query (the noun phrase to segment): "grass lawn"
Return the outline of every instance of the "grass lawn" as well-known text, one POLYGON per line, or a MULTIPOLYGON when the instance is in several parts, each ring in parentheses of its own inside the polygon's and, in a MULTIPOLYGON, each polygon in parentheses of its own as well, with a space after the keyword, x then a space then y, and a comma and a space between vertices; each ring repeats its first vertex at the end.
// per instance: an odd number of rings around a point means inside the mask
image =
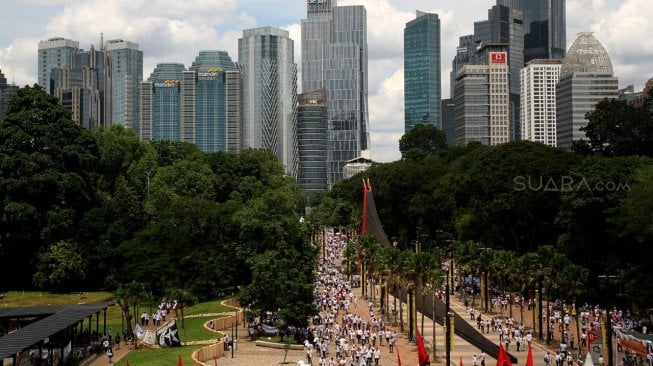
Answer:
POLYGON ((199 341, 215 339, 221 339, 223 334, 210 331, 204 327, 204 323, 216 318, 214 317, 202 317, 200 318, 188 318, 184 319, 184 324, 185 326, 182 330, 182 324, 181 320, 176 321, 180 338, 182 342, 199 341))
POLYGON ((31 306, 58 305, 96 302, 111 301, 113 295, 109 292, 94 292, 84 293, 58 294, 46 292, 11 291, 4 294, 5 298, 0 301, 0 307, 22 307, 31 306))
POLYGON ((194 364, 191 358, 192 353, 203 346, 188 346, 186 347, 179 347, 155 349, 148 349, 144 348, 132 351, 131 351, 119 361, 113 364, 116 366, 126 366, 127 359, 131 366, 176 366, 178 361, 179 356, 181 356, 183 365, 193 366, 194 364))
POLYGON ((228 298, 223 298, 221 299, 215 300, 199 303, 184 309, 184 315, 189 315, 211 313, 234 312, 235 309, 221 304, 221 302, 228 298))

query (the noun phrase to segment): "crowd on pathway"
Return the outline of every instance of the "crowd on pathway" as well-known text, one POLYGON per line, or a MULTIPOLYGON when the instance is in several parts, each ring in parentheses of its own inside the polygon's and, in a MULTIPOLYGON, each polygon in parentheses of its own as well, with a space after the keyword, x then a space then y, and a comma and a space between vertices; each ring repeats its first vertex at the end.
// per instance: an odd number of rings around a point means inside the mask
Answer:
POLYGON ((318 315, 312 319, 312 324, 308 330, 309 335, 305 342, 306 359, 307 363, 322 366, 363 366, 380 365, 382 348, 393 353, 398 336, 396 332, 389 329, 383 319, 377 317, 371 304, 364 310, 352 290, 352 283, 347 277, 337 269, 342 257, 347 241, 347 237, 338 233, 327 233, 324 257, 320 259, 318 274, 320 286, 316 287, 315 300, 320 310, 318 315))

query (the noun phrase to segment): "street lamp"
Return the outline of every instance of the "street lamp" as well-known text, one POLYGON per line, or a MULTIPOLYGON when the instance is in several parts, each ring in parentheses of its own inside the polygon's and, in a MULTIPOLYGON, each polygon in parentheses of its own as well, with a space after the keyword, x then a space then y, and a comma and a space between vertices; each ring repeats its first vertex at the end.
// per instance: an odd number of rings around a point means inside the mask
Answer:
POLYGON ((445 357, 446 361, 445 366, 450 366, 451 336, 450 321, 451 317, 450 306, 449 280, 449 272, 450 264, 448 260, 442 264, 442 268, 445 273, 445 337, 445 357))
POLYGON ((611 280, 619 277, 615 275, 599 275, 598 278, 605 280, 608 288, 608 293, 611 294, 605 298, 611 299, 606 302, 606 312, 605 314, 606 318, 605 323, 606 333, 606 339, 608 355, 608 361, 607 366, 614 366, 612 340, 612 332, 611 317, 610 310, 612 306, 612 293, 610 290, 611 280))

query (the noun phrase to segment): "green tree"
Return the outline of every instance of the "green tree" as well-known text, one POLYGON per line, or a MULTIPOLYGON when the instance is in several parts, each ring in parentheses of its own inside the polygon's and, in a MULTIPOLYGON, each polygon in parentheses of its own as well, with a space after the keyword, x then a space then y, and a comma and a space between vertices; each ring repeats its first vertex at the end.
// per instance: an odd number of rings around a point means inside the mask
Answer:
POLYGON ((37 271, 33 277, 33 281, 36 286, 40 288, 44 288, 53 289, 61 291, 68 291, 80 288, 80 283, 85 277, 83 258, 74 244, 66 241, 59 241, 49 247, 48 251, 41 254, 37 266, 37 271))
POLYGON ((178 311, 181 312, 181 317, 182 327, 185 331, 185 326, 184 322, 185 316, 184 311, 186 307, 194 305, 197 301, 197 297, 190 292, 184 289, 178 288, 168 290, 166 295, 167 299, 172 300, 177 302, 176 308, 174 309, 176 318, 180 318, 179 317, 178 311))
POLYGON ((407 159, 411 158, 416 159, 422 158, 427 155, 435 154, 447 148, 446 136, 441 130, 431 125, 418 124, 416 125, 402 136, 399 142, 399 148, 403 159, 407 159))
POLYGON ((580 129, 586 133, 590 150, 604 156, 620 156, 641 155, 653 157, 653 116, 647 106, 633 106, 624 101, 613 99, 604 99, 598 103, 594 111, 586 113, 588 124, 580 129))
POLYGON ((58 241, 71 239, 84 212, 95 205, 95 189, 92 177, 98 155, 98 148, 90 133, 72 121, 70 111, 59 105, 56 98, 47 94, 40 86, 21 88, 11 100, 6 116, 0 123, 0 194, 3 204, 0 208, 0 256, 13 259, 0 267, 0 287, 16 286, 25 287, 30 285, 33 265, 39 252, 47 251, 49 245, 58 241))

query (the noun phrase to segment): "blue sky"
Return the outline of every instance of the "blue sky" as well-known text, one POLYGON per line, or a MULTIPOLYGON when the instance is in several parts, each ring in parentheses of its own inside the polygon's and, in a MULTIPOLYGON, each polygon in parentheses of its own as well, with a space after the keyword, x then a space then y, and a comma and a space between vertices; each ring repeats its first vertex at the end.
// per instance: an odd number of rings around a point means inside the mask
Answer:
MULTIPOLYGON (((98 46, 101 32, 105 39, 123 39, 136 42, 144 52, 144 76, 146 80, 157 62, 181 62, 188 66, 200 50, 211 49, 225 50, 237 61, 237 41, 244 29, 262 26, 274 26, 287 29, 295 43, 295 61, 300 64, 300 23, 306 12, 306 0, 31 0, 0 0, 0 68, 7 78, 19 85, 36 83, 37 45, 40 40, 58 36, 79 41, 81 48, 88 49, 91 44, 98 46)), ((441 20, 442 46, 442 96, 447 97, 449 93, 449 71, 459 36, 472 33, 474 20, 484 20, 495 0, 339 0, 338 5, 365 5, 368 15, 369 80, 369 103, 372 157, 376 161, 392 161, 399 158, 398 141, 403 133, 403 32, 404 24, 414 18, 416 9, 438 13, 441 20)), ((621 86, 635 84, 636 89, 641 89, 645 81, 653 75, 653 24, 653 9, 649 0, 567 0, 567 47, 571 45, 578 31, 592 31, 609 52, 621 86)))

